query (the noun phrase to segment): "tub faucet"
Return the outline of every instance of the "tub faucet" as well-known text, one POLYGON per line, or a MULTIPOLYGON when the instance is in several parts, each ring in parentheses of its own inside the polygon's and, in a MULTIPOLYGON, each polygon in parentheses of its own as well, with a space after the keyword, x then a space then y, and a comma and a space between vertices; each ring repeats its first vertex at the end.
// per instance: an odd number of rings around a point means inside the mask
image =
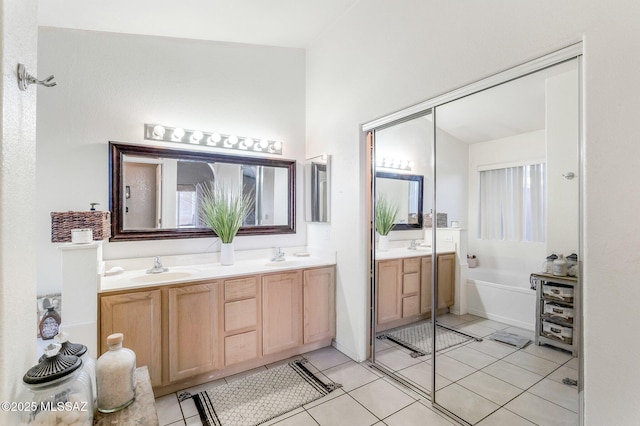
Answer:
POLYGON ((156 255, 154 262, 154 266, 146 271, 146 273, 151 274, 161 273, 164 272, 168 271, 168 268, 163 267, 163 266, 159 257, 157 256, 156 255))
POLYGON ((270 260, 273 262, 278 262, 283 261, 285 260, 284 255, 285 257, 285 253, 280 249, 282 248, 278 247, 274 249, 274 254, 272 259, 270 260))
POLYGON ((411 240, 411 241, 408 248, 410 250, 417 250, 417 247, 416 240, 411 240))

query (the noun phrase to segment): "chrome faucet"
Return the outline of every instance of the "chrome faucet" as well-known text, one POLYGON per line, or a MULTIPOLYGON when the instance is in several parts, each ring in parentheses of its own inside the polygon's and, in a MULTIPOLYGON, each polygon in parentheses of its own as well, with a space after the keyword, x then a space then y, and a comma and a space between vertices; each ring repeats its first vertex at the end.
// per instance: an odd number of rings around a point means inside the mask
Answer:
POLYGON ((410 250, 417 250, 417 247, 416 240, 411 240, 410 244, 408 248, 410 250))
POLYGON ((166 272, 168 271, 168 268, 163 267, 163 266, 159 257, 157 256, 156 255, 154 262, 154 266, 146 271, 146 273, 151 274, 166 272))
POLYGON ((277 262, 284 261, 285 259, 285 253, 280 249, 282 248, 278 247, 274 249, 274 254, 271 260, 273 262, 277 262))

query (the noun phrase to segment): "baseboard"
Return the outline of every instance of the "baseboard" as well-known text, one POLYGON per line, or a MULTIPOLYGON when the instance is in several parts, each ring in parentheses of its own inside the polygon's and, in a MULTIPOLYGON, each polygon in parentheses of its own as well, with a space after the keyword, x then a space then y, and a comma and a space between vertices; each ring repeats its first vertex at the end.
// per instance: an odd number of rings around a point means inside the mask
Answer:
POLYGON ((349 348, 346 347, 335 340, 333 340, 331 344, 331 345, 339 351, 353 360, 359 363, 367 360, 366 359, 362 359, 349 348))
POLYGON ((468 309, 468 313, 485 318, 499 322, 530 331, 535 331, 535 323, 528 323, 497 315, 487 313, 483 311, 475 309, 468 309))

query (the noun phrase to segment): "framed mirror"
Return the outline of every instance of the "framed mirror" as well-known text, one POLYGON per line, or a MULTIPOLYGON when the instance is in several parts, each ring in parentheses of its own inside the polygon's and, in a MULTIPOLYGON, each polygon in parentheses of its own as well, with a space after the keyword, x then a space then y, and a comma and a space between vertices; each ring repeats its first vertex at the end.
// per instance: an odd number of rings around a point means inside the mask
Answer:
POLYGON ((392 230, 403 230, 418 229, 422 228, 423 222, 423 185, 424 177, 421 175, 403 174, 377 171, 375 175, 376 177, 376 197, 383 195, 387 200, 395 204, 399 207, 398 216, 398 221, 392 230))
POLYGON ((110 142, 109 146, 110 194, 110 206, 112 221, 112 241, 148 240, 205 237, 215 237, 214 233, 200 222, 198 215, 199 186, 216 180, 229 182, 240 187, 253 198, 253 206, 237 235, 257 235, 295 233, 295 161, 268 158, 233 156, 216 153, 134 145, 110 142))
POLYGON ((305 160, 305 175, 306 221, 311 222, 319 222, 328 223, 330 220, 330 182, 331 164, 329 155, 326 154, 305 160))

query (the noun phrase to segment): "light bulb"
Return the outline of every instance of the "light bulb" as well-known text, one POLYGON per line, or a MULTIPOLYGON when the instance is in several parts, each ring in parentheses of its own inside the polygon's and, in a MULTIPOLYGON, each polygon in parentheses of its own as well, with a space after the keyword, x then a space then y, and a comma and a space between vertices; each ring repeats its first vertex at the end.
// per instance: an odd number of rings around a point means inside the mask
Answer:
POLYGON ((401 160, 399 164, 399 165, 401 169, 405 169, 407 166, 407 160, 401 160))
POLYGON ((238 142, 238 137, 234 135, 229 135, 227 138, 228 143, 231 145, 236 145, 238 142))
POLYGON ((154 125, 152 137, 155 139, 161 139, 163 138, 165 133, 165 129, 164 127, 160 125, 156 125, 155 127, 154 125))
POLYGON ((176 128, 173 130, 172 137, 175 140, 182 140, 183 136, 184 138, 185 133, 184 129, 180 128, 176 128))
POLYGON ((273 144, 273 149, 276 151, 280 151, 282 148, 282 143, 279 141, 275 141, 273 144))
POLYGON ((195 144, 199 144, 200 141, 203 137, 203 132, 197 130, 193 132, 190 138, 190 143, 195 144))
POLYGON ((245 138, 244 140, 244 144, 247 148, 251 148, 254 144, 254 140, 251 138, 245 138))
POLYGON ((412 169, 414 167, 415 163, 413 161, 409 161, 407 166, 408 166, 409 169, 412 169))
POLYGON ((262 149, 266 149, 267 148, 269 144, 267 140, 265 139, 263 139, 262 141, 261 139, 260 146, 262 149))
POLYGON ((213 133, 208 139, 207 144, 210 145, 216 145, 220 142, 222 138, 220 134, 218 133, 213 133))

